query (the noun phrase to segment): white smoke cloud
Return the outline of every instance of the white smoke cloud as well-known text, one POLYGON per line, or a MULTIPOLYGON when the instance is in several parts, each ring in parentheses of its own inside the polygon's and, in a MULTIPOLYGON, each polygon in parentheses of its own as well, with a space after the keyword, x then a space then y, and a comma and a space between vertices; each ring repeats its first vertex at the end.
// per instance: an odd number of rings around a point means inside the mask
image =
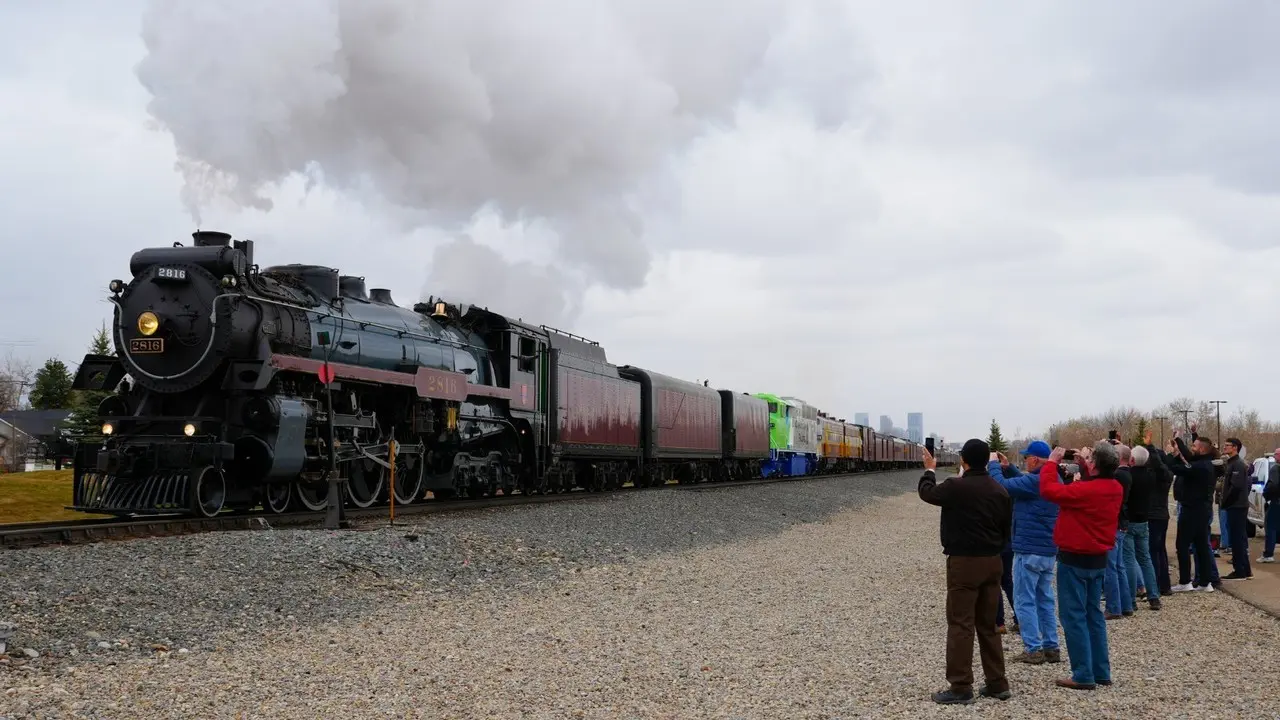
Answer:
MULTIPOLYGON (((730 123, 740 102, 810 105, 816 122, 831 127, 846 117, 866 72, 843 18, 828 0, 722 0, 691 4, 676 0, 225 0, 214 3, 153 0, 144 18, 143 37, 148 52, 135 71, 152 96, 147 110, 174 138, 185 183, 183 198, 194 215, 215 197, 269 211, 273 190, 292 174, 411 211, 414 217, 460 232, 481 212, 494 212, 506 222, 539 219, 558 234, 557 269, 539 274, 509 266, 501 271, 515 283, 559 283, 570 272, 623 290, 643 286, 651 261, 636 193, 663 173, 687 142, 709 127, 730 123)), ((431 275, 438 281, 487 277, 472 264, 510 262, 465 237, 437 252, 431 275)), ((489 294, 491 282, 458 291, 489 294)))

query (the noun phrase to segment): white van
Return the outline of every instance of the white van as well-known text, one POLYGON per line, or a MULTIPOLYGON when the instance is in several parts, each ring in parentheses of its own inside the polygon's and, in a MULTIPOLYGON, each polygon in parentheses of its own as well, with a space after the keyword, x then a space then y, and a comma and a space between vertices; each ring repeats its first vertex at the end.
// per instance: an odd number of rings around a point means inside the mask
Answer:
POLYGON ((1271 457, 1263 457, 1255 460, 1252 465, 1254 469, 1247 513, 1249 521, 1248 536, 1253 538, 1259 530, 1265 527, 1265 501, 1263 497, 1263 491, 1270 472, 1270 467, 1276 463, 1271 457))

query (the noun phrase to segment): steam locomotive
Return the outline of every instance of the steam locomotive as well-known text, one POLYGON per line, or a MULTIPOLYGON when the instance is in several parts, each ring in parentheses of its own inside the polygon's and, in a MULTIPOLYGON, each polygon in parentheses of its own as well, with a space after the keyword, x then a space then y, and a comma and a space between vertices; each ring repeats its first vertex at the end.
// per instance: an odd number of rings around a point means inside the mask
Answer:
POLYGON ((366 290, 364 279, 323 266, 294 264, 259 268, 254 262, 254 243, 217 231, 196 231, 193 245, 142 249, 130 258, 131 281, 111 280, 113 355, 86 355, 73 381, 75 389, 110 391, 99 407, 101 440, 81 443, 74 459, 73 509, 85 512, 123 515, 170 514, 206 516, 261 507, 268 512, 327 508, 328 475, 335 470, 343 480, 345 504, 362 508, 389 501, 407 505, 426 498, 612 489, 623 487, 920 466, 921 446, 837 420, 793 398, 719 390, 636 367, 611 365, 599 344, 552 327, 531 325, 481 308, 432 299, 408 309, 395 305, 387 289, 366 290))

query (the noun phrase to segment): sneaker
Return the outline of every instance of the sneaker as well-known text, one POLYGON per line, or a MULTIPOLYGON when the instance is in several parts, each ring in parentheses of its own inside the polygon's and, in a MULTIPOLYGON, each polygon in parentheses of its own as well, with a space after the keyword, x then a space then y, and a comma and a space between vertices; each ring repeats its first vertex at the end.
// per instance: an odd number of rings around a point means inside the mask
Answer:
POLYGON ((931 697, 935 703, 942 704, 969 704, 973 703, 975 699, 972 691, 967 691, 962 693, 958 693, 950 689, 945 690, 933 693, 931 697))
POLYGON ((1170 590, 1174 593, 1190 592, 1199 588, 1194 586, 1189 583, 1185 584, 1181 584, 1172 586, 1170 590))
POLYGON ((1058 663, 1062 662, 1060 649, 1055 648, 1045 648, 1043 652, 1046 663, 1058 663))
POLYGON ((1026 651, 1012 658, 1012 662, 1017 662, 1035 665, 1043 664, 1046 661, 1045 654, 1042 650, 1038 650, 1030 652, 1026 651))
POLYGON ((1150 609, 1154 611, 1158 611, 1162 609, 1162 605, 1159 598, 1153 598, 1148 601, 1150 609))
POLYGON ((1222 577, 1223 580, 1234 580, 1243 579, 1247 580, 1252 578, 1252 574, 1241 574, 1234 571, 1227 575, 1222 577))
POLYGON ((1134 615, 1136 611, 1129 610, 1131 611, 1122 611, 1122 615, 1125 617, 1130 617, 1134 615))
POLYGON ((980 696, 997 699, 1003 701, 1011 698, 1012 694, 1010 688, 999 692, 992 692, 988 686, 984 684, 979 691, 980 696))
POLYGON ((1257 559, 1257 562, 1262 563, 1272 563, 1276 562, 1275 557, 1273 556, 1262 556, 1257 559))
POLYGON ((1197 591, 1210 593, 1215 591, 1215 589, 1213 585, 1194 586, 1193 590, 1197 591))

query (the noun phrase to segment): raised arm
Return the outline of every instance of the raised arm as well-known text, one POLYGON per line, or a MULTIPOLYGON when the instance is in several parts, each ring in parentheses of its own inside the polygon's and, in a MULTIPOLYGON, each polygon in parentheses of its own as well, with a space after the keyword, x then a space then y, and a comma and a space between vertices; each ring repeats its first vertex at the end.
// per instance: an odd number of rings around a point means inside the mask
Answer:
POLYGON ((1040 496, 1064 507, 1077 506, 1081 504, 1081 500, 1090 489, 1086 482, 1075 482, 1069 485, 1062 484, 1059 478, 1057 461, 1062 456, 1055 450, 1056 457, 1051 457, 1040 470, 1039 485, 1040 496))
POLYGON ((1003 469, 998 461, 990 461, 988 467, 988 472, 991 477, 1003 486, 1013 499, 1037 499, 1039 495, 1039 478, 1036 476, 1020 474, 1010 466, 1011 473, 1009 477, 1005 477, 1003 469))
POLYGON ((946 503, 952 490, 952 484, 946 480, 938 483, 934 469, 927 469, 918 482, 918 495, 924 502, 941 507, 946 503))

